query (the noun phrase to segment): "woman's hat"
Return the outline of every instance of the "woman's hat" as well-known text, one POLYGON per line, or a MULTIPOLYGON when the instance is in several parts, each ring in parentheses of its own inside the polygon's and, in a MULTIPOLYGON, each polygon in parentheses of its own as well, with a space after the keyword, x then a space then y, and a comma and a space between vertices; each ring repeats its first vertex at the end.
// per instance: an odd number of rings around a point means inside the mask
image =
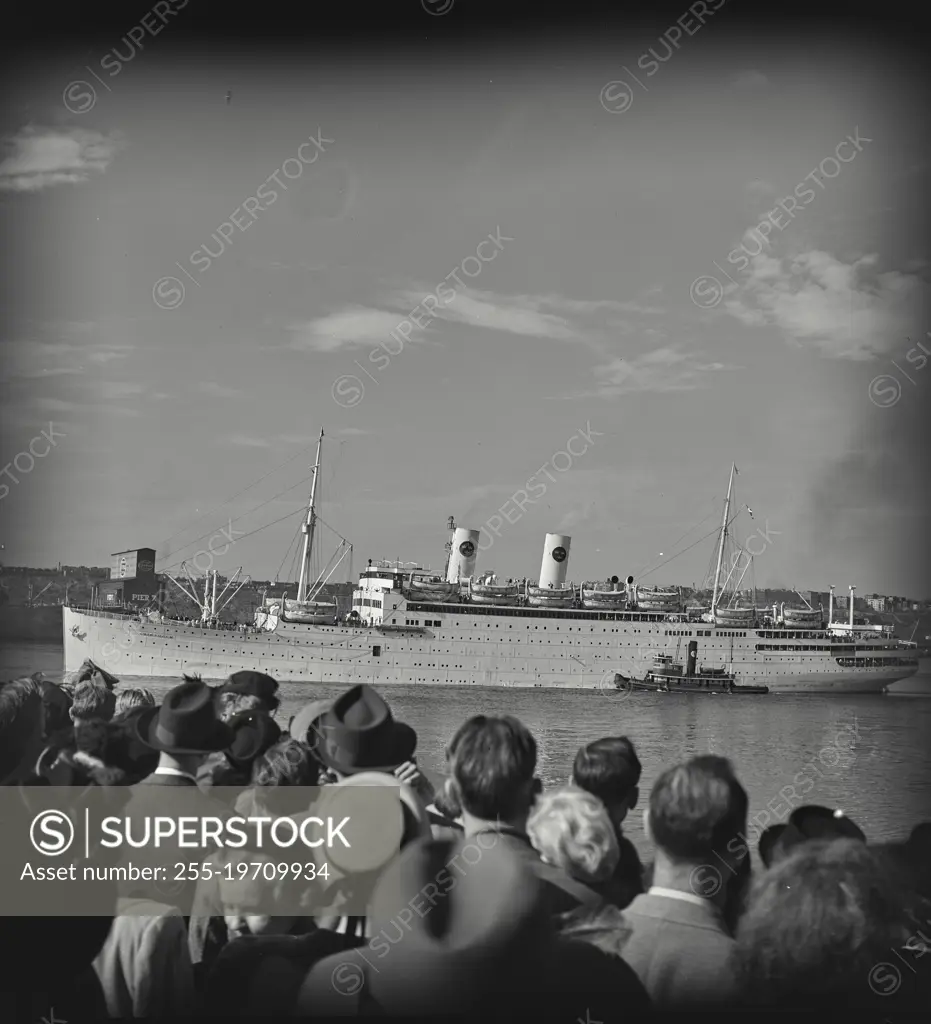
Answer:
POLYGON ((782 859, 792 850, 802 843, 813 840, 855 839, 866 843, 866 837, 860 828, 840 810, 833 810, 819 805, 805 805, 794 810, 786 824, 774 826, 764 832, 760 839, 759 850, 761 858, 768 868, 773 863, 782 859))
POLYGON ((341 774, 348 775, 364 772, 391 772, 400 765, 411 759, 416 748, 417 736, 414 729, 393 719, 389 706, 373 687, 362 684, 350 688, 335 701, 331 710, 323 715, 317 724, 317 734, 313 748, 319 760, 326 766, 341 774))
POLYGON ((231 674, 225 682, 216 690, 220 693, 227 692, 255 696, 265 703, 269 711, 277 709, 280 703, 277 694, 279 684, 275 679, 266 674, 251 670, 242 670, 231 674))
POLYGON ((233 739, 233 732, 218 719, 214 700, 214 691, 201 680, 185 681, 167 693, 161 706, 143 708, 134 721, 138 737, 147 747, 170 754, 197 754, 226 750, 233 739))

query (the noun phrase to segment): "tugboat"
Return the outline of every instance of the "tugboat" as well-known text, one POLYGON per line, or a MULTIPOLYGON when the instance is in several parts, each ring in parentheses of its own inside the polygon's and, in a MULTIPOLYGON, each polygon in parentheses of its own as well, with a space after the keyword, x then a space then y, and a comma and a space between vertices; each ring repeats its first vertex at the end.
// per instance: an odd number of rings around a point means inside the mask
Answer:
POLYGON ((656 692, 700 693, 709 694, 769 694, 769 688, 765 686, 735 684, 735 674, 723 668, 696 668, 698 643, 693 640, 688 643, 687 662, 685 666, 668 654, 660 654, 656 656, 653 667, 647 671, 642 681, 626 680, 621 683, 615 682, 620 688, 624 685, 633 690, 656 692))

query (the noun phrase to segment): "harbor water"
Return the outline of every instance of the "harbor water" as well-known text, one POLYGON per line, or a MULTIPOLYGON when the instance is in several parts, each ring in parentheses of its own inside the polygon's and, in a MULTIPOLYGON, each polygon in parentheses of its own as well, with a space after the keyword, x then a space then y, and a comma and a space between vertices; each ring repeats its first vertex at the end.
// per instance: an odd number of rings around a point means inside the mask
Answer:
MULTIPOLYGON (((395 715, 418 730, 418 762, 436 780, 444 770, 446 744, 457 727, 472 714, 514 714, 531 729, 539 744, 539 773, 548 787, 567 781, 578 746, 604 735, 627 735, 634 741, 643 767, 641 803, 624 827, 643 854, 646 850, 640 813, 654 779, 666 766, 701 753, 723 754, 732 760, 750 797, 751 841, 768 824, 785 820, 792 808, 809 802, 843 809, 875 842, 905 838, 917 822, 931 819, 931 659, 923 659, 919 674, 910 680, 912 692, 925 688, 928 696, 725 696, 641 693, 609 695, 598 691, 395 686, 383 689, 395 715)), ((0 678, 9 679, 41 670, 51 679, 61 680, 63 666, 61 645, 23 644, 0 648, 0 678)), ((282 727, 306 700, 337 695, 343 688, 283 683, 278 720, 282 727)), ((162 679, 132 678, 130 685, 149 687, 158 698, 175 683, 162 679)))

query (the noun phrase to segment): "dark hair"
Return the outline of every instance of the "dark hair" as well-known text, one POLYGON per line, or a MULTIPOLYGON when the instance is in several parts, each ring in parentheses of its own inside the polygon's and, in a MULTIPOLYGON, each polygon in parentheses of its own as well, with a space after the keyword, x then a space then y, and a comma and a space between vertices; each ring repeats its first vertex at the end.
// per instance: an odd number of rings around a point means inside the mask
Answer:
POLYGON ((44 709, 41 689, 35 680, 26 678, 6 683, 0 686, 0 782, 17 770, 22 760, 29 753, 28 746, 36 729, 44 720, 44 709))
POLYGON ((574 761, 572 778, 573 784, 595 796, 608 807, 628 798, 640 781, 642 769, 632 742, 626 737, 605 737, 582 747, 578 752, 574 761))
POLYGON ((77 684, 74 691, 71 714, 74 719, 100 719, 106 721, 112 719, 116 706, 116 696, 105 684, 90 680, 85 680, 77 684))
POLYGON ((748 806, 748 798, 728 759, 712 755, 704 755, 666 770, 654 784, 649 800, 649 817, 650 831, 657 846, 673 859, 689 862, 703 862, 716 852, 724 853, 728 843, 745 829, 748 806))
POLYGON ((523 809, 522 805, 527 799, 526 789, 536 773, 537 744, 529 730, 513 716, 489 717, 479 715, 467 720, 454 735, 447 752, 462 808, 469 813, 485 820, 508 819, 523 809))
POLYGON ((868 1006, 874 983, 884 987, 894 976, 877 974, 877 968, 889 967, 896 950, 904 946, 912 929, 906 911, 908 901, 867 846, 856 840, 810 840, 761 875, 753 886, 747 910, 738 927, 734 964, 745 1000, 770 1006, 797 1007, 829 1004, 836 1010, 844 1006, 845 996, 861 1009, 868 1006))

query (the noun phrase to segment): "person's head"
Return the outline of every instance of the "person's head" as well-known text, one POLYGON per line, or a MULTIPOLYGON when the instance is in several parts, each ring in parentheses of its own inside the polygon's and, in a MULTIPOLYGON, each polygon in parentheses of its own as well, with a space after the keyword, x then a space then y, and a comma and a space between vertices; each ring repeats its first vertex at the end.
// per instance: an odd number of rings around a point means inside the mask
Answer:
POLYGON ((156 702, 154 696, 151 691, 145 688, 126 687, 121 689, 116 696, 115 714, 119 714, 134 707, 143 706, 155 706, 156 702))
POLYGON ((41 677, 41 673, 36 673, 31 677, 39 686, 45 707, 45 724, 44 735, 47 742, 63 741, 71 733, 73 725, 69 712, 72 705, 72 696, 61 686, 41 677))
POLYGON ((746 792, 736 777, 729 760, 712 755, 705 755, 665 770, 654 784, 644 816, 645 831, 655 847, 654 885, 691 888, 697 895, 723 898, 723 890, 734 873, 738 861, 747 854, 745 845, 734 841, 745 832, 748 803, 746 792), (718 884, 709 886, 707 879, 700 880, 701 889, 695 886, 695 869, 710 866, 718 879, 718 884), (723 872, 716 866, 723 863, 723 872))
POLYGON ((537 801, 527 823, 527 831, 533 845, 547 863, 559 867, 578 880, 590 884, 606 881, 616 869, 620 854, 615 828, 602 801, 591 794, 572 786, 560 790, 543 793, 537 801))
POLYGON ((20 679, 0 686, 0 784, 16 783, 32 772, 44 746, 45 720, 45 707, 40 687, 34 679, 20 679))
POLYGON ((905 909, 907 902, 888 873, 865 844, 855 839, 808 841, 759 876, 752 888, 747 909, 738 926, 734 968, 748 1000, 786 1008, 826 1005, 836 1011, 845 1005, 861 1007, 870 999, 870 988, 878 994, 884 982, 876 969, 894 961, 894 951, 904 946, 912 932, 905 909))
POLYGON ((116 706, 116 698, 112 690, 103 683, 93 680, 87 680, 78 683, 75 687, 72 706, 68 711, 73 722, 80 720, 95 720, 108 721, 113 717, 116 706))
POLYGON ((126 752, 126 772, 131 785, 147 777, 158 767, 160 754, 145 743, 139 736, 138 721, 149 705, 138 705, 116 713, 111 721, 112 726, 122 737, 126 752))
POLYGON ((833 810, 827 807, 816 805, 804 805, 794 809, 787 822, 773 825, 766 829, 759 838, 758 849, 760 858, 767 867, 789 855, 793 850, 803 843, 815 840, 830 840, 844 838, 855 839, 865 843, 867 838, 861 829, 839 809, 833 810))
MULTIPOLYGON (((260 702, 259 707, 274 717, 280 705, 280 700, 277 694, 279 684, 275 679, 263 673, 251 670, 241 670, 230 675, 218 689, 217 693, 235 693, 258 697, 260 702)), ((240 710, 246 710, 251 709, 244 707, 240 710)))
POLYGON ((268 854, 251 854, 244 861, 232 856, 226 860, 219 883, 219 895, 225 924, 230 940, 244 936, 283 935, 291 931, 298 919, 310 912, 305 906, 308 887, 312 884, 299 877, 295 879, 291 864, 275 862, 268 854), (247 870, 241 875, 238 865, 245 862, 247 870), (262 864, 261 873, 255 871, 258 864, 262 864))
POLYGON ((393 774, 396 769, 414 759, 417 743, 417 732, 406 723, 395 720, 389 704, 375 688, 366 684, 359 684, 344 691, 333 703, 331 708, 314 721, 307 738, 308 743, 323 766, 333 777, 340 779, 363 773, 375 772, 393 774))
POLYGON ((296 787, 313 787, 319 784, 320 766, 308 748, 289 736, 284 736, 253 761, 251 779, 253 787, 253 800, 257 808, 263 811, 274 809, 287 812, 294 811, 294 798, 291 794, 278 792, 282 787, 289 789, 296 787))
POLYGON ((229 691, 219 691, 217 695, 217 708, 219 719, 223 722, 228 724, 235 716, 245 712, 265 709, 265 704, 259 695, 229 691))
POLYGON ((214 691, 198 677, 185 675, 182 683, 169 691, 160 706, 135 709, 134 722, 139 738, 151 749, 159 751, 159 766, 175 768, 194 774, 210 754, 228 749, 234 737, 232 729, 218 718, 214 691))
POLYGON ((571 783, 598 798, 605 806, 614 825, 619 827, 629 812, 636 806, 639 796, 639 785, 642 769, 632 742, 626 737, 605 737, 582 747, 577 753, 573 767, 571 783))
POLYGON ((541 781, 535 776, 537 752, 535 739, 527 728, 513 716, 489 717, 478 715, 465 722, 451 739, 447 753, 457 797, 464 816, 480 821, 492 821, 523 828, 535 799, 542 789, 541 781))

